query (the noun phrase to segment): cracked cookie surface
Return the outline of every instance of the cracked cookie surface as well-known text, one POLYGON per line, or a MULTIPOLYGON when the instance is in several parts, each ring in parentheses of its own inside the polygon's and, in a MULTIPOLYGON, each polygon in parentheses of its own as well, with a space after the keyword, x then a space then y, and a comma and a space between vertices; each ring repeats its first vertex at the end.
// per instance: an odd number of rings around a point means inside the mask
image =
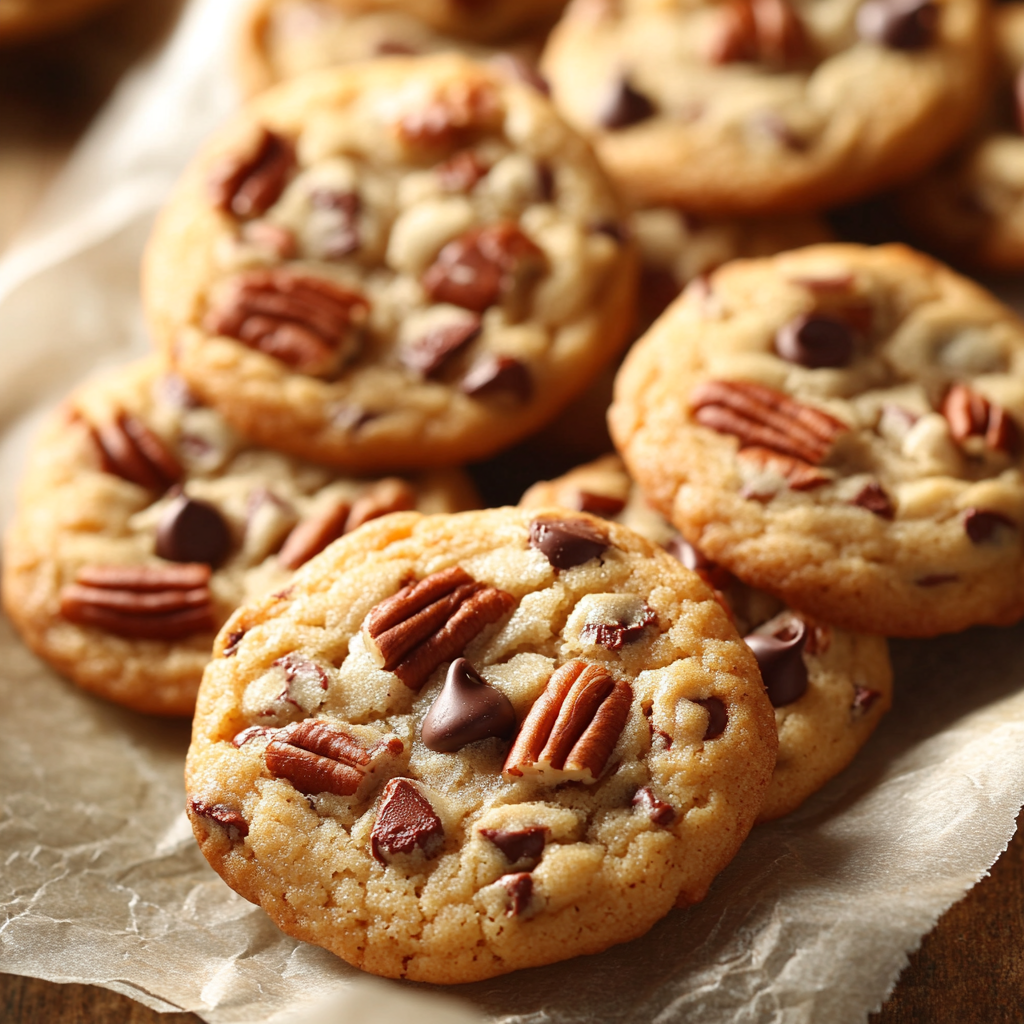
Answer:
POLYGON ((498 509, 452 516, 391 515, 341 539, 297 574, 286 595, 242 608, 225 628, 201 688, 187 768, 190 816, 205 856, 232 887, 264 908, 287 933, 327 947, 353 964, 376 974, 442 983, 470 981, 603 949, 641 934, 675 905, 698 901, 753 825, 771 774, 777 743, 773 715, 753 658, 704 583, 659 548, 617 524, 559 510, 498 509))
POLYGON ((585 142, 564 125, 538 91, 467 59, 449 56, 393 58, 307 75, 262 94, 193 166, 164 210, 147 251, 144 288, 148 316, 158 339, 190 385, 246 435, 297 455, 365 472, 453 464, 488 455, 536 429, 579 393, 624 344, 633 312, 636 260, 617 199, 585 142))
POLYGON ((18 512, 6 536, 3 572, 4 606, 32 650, 85 689, 142 712, 190 715, 215 633, 239 604, 285 584, 292 570, 344 532, 373 517, 400 509, 453 512, 476 504, 474 488, 460 471, 440 471, 405 480, 359 480, 250 444, 237 435, 216 412, 199 404, 181 380, 154 358, 110 373, 79 388, 49 422, 38 439, 21 486, 18 512))
POLYGON ((792 607, 849 629, 894 636, 931 636, 975 625, 1014 623, 1024 612, 1022 580, 1024 497, 1019 426, 1024 420, 1024 323, 986 291, 935 261, 903 247, 837 245, 808 248, 766 260, 733 262, 686 292, 631 351, 618 378, 609 420, 612 436, 639 486, 693 545, 751 585, 772 592, 792 607))

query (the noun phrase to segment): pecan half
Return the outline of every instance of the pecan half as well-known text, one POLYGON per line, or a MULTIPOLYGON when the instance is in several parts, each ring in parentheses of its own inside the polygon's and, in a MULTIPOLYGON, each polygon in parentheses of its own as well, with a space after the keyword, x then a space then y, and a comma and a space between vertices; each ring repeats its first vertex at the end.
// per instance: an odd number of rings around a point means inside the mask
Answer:
POLYGON ((798 402, 781 391, 750 382, 712 380, 700 384, 691 395, 690 403, 696 422, 722 433, 731 434, 739 439, 742 447, 761 447, 816 465, 824 461, 836 439, 849 428, 824 412, 798 402))
POLYGON ((951 435, 958 444, 963 445, 969 438, 976 437, 981 438, 985 449, 1010 455, 1016 454, 1020 446, 1020 434, 1014 419, 999 405, 990 401, 976 391, 962 384, 957 384, 950 388, 943 401, 941 410, 949 425, 951 435))
POLYGON ((60 595, 61 613, 64 618, 78 625, 97 628, 131 639, 178 640, 194 634, 213 630, 215 626, 209 586, 211 571, 207 564, 186 564, 173 565, 113 566, 85 566, 77 573, 75 582, 62 588, 60 595))
POLYGON ((760 472, 768 471, 773 472, 785 479, 790 489, 799 491, 812 489, 831 481, 828 475, 804 460, 763 447, 755 446, 743 448, 737 453, 737 457, 755 471, 760 472))
POLYGON ((92 436, 100 452, 103 470, 152 491, 163 492, 183 477, 182 465, 164 442, 135 415, 122 411, 112 420, 90 427, 92 436))
POLYGON ((278 555, 279 562, 286 568, 294 570, 322 551, 332 542, 343 534, 351 509, 349 502, 341 497, 315 514, 309 516, 298 523, 288 536, 278 555))
POLYGON ((362 741, 326 722, 308 719, 276 732, 268 744, 264 755, 268 770, 276 777, 286 779, 302 793, 312 795, 327 792, 340 796, 349 796, 355 793, 366 776, 375 770, 376 762, 387 755, 396 756, 402 752, 404 743, 396 736, 385 737, 369 749, 362 741))
POLYGON ((410 689, 419 690, 435 669, 445 662, 461 655, 468 643, 488 625, 497 621, 516 603, 512 595, 476 581, 458 566, 432 574, 416 584, 410 584, 372 609, 363 627, 368 646, 381 667, 395 673, 410 689))
POLYGON ((419 848, 428 859, 439 851, 444 839, 443 825, 430 803, 422 794, 414 782, 405 778, 396 778, 389 781, 384 790, 375 822, 371 834, 371 849, 373 857, 381 863, 386 863, 389 855, 412 854, 419 848))
POLYGON ((210 198, 216 208, 243 218, 258 217, 268 210, 280 197, 295 162, 294 147, 286 138, 262 128, 255 145, 248 153, 226 157, 213 170, 208 181, 210 198))
POLYGON ((299 372, 314 376, 328 376, 336 372, 354 355, 358 342, 358 329, 365 322, 369 309, 368 301, 360 294, 322 278, 297 274, 284 268, 247 270, 233 278, 204 316, 202 326, 210 334, 230 337, 279 360, 299 372))
POLYGON ((738 62, 758 62, 780 66, 789 65, 801 59, 807 52, 808 40, 802 23, 798 15, 786 0, 731 0, 721 11, 718 31, 712 42, 709 57, 714 64, 738 62))
POLYGON ((573 780, 592 784, 598 780, 626 723, 633 696, 629 683, 614 680, 603 666, 574 659, 553 673, 544 691, 531 708, 505 761, 503 773, 509 780, 529 774, 558 782, 573 780))

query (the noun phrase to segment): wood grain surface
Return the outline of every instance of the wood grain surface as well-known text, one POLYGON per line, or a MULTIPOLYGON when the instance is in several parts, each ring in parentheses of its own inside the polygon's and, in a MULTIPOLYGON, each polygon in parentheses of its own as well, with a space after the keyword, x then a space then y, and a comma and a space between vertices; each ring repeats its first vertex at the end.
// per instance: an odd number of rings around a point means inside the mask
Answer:
MULTIPOLYGON (((126 0, 119 8, 71 34, 19 50, 0 50, 0 252, 13 235, 125 68, 157 44, 172 23, 182 0, 126 0)), ((871 1024, 1021 1024, 1024 1020, 1024 833, 1019 833, 988 876, 944 915, 916 952, 881 1012, 870 1017, 871 1024)), ((159 1014, 126 997, 92 986, 58 984, 0 973, 0 1023, 17 1024, 199 1024, 200 1018, 192 1014, 159 1014)))

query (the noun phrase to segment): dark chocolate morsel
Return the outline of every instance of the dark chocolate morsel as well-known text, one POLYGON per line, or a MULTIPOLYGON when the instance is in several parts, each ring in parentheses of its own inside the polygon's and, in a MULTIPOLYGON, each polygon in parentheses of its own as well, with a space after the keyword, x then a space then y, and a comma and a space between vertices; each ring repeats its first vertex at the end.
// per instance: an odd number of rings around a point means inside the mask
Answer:
POLYGON ((540 518, 533 521, 530 528, 530 546, 542 552, 556 569, 566 569, 582 564, 601 555, 609 545, 608 539, 585 521, 553 518, 540 518))
POLYGON ((619 79, 613 86, 598 115, 598 123, 603 127, 609 129, 617 129, 629 126, 647 119, 656 112, 653 103, 645 96, 634 88, 624 79, 619 79))
POLYGON ((632 806, 637 807, 647 814, 656 825, 669 826, 677 816, 675 810, 667 803, 657 798, 649 787, 643 787, 637 791, 632 799, 632 806))
POLYGON ((935 36, 938 23, 939 9, 934 0, 868 0, 857 10, 856 25, 858 34, 863 40, 883 45, 893 49, 913 50, 924 48, 931 44, 935 36))
POLYGON ((716 697, 697 699, 693 701, 706 709, 710 717, 703 738, 705 742, 719 737, 724 731, 727 725, 728 717, 724 702, 716 697))
POLYGON ((498 879, 498 884, 502 885, 508 893, 510 898, 510 907, 507 913, 510 917, 519 915, 526 909, 532 896, 533 886, 531 875, 527 872, 519 872, 505 875, 498 879))
POLYGON ((479 829, 480 834, 493 843, 502 853, 511 864, 523 859, 537 860, 541 857, 546 841, 547 830, 541 826, 518 830, 479 829))
POLYGON ((231 841, 238 841, 248 835, 249 827, 241 812, 223 804, 209 804, 189 797, 189 807, 195 815, 214 821, 226 830, 231 841))
POLYGON ((758 662, 769 698, 775 708, 793 703, 805 694, 808 684, 808 673, 803 658, 803 652, 808 636, 808 627, 801 619, 794 617, 773 634, 755 633, 743 638, 758 662))
POLYGON ((156 553, 159 557, 172 561, 190 563, 204 563, 214 567, 218 566, 228 554, 231 544, 231 535, 227 524, 220 512, 213 506, 205 502, 193 499, 182 493, 173 499, 164 511, 157 528, 156 553))
POLYGON ((595 623, 589 622, 584 625, 580 634, 583 640, 603 647, 608 650, 617 651, 623 647, 639 640, 647 626, 657 622, 656 614, 645 603, 632 614, 625 615, 615 621, 595 623))
POLYGON ((824 315, 802 315, 784 325, 777 333, 775 339, 775 349, 780 357, 790 362, 809 368, 840 367, 848 364, 853 354, 853 337, 849 326, 841 321, 824 315))
POLYGON ((508 738, 515 729, 516 719, 514 708, 507 697, 484 681, 465 658, 458 658, 450 666, 444 686, 424 718, 421 727, 421 736, 428 749, 441 752, 454 752, 473 742, 491 737, 508 738))
POLYGON ((240 629, 230 632, 228 635, 223 650, 223 657, 233 657, 237 652, 239 644, 246 634, 246 629, 240 629))
POLYGON ((461 392, 476 398, 505 394, 523 403, 529 400, 533 391, 532 379, 528 368, 520 360, 507 356, 486 355, 470 368, 460 385, 461 392))
POLYGON ((889 497, 882 487, 876 482, 870 482, 864 486, 853 500, 852 504, 863 508, 884 519, 892 519, 894 515, 894 509, 889 497))
POLYGON ((439 852, 444 838, 443 826, 430 803, 411 780, 404 778, 393 778, 385 786, 371 835, 371 851, 374 859, 386 864, 388 855, 411 854, 418 848, 429 858, 439 852))
POLYGON ((1017 529, 1016 523, 1004 514, 988 510, 974 509, 969 509, 964 518, 964 528, 971 541, 976 544, 983 543, 991 539, 999 527, 1017 529))

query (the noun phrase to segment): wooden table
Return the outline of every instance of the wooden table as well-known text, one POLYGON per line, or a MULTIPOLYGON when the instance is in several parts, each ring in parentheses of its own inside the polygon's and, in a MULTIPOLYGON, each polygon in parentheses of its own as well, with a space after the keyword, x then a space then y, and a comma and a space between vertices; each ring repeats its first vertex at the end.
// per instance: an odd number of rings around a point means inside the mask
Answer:
MULTIPOLYGON (((0 51, 0 251, 8 242, 126 66, 162 39, 182 0, 133 0, 72 34, 20 51, 0 51)), ((871 1017, 872 1024, 1020 1024, 1024 1019, 1024 833, 1020 832, 986 878, 948 912, 924 940, 882 1011, 871 1017)), ((94 986, 62 985, 0 973, 0 1021, 11 1024, 200 1024, 194 1014, 158 1014, 123 996, 94 986)))

